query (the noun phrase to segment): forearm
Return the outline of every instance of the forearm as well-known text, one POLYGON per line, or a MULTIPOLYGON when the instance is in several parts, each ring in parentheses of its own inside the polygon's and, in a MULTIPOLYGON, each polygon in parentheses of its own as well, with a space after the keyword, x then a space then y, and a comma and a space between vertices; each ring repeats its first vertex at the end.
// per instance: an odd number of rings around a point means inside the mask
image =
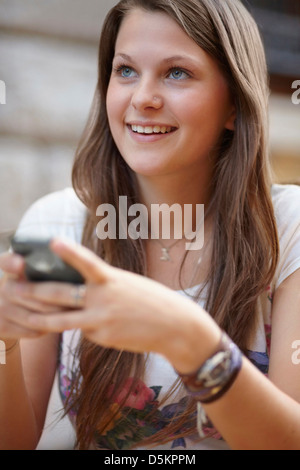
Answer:
POLYGON ((232 449, 269 450, 300 450, 300 405, 287 395, 282 392, 246 359, 244 359, 242 368, 235 382, 225 395, 214 403, 204 406, 205 411, 215 426, 232 449))
MULTIPOLYGON (((35 449, 38 442, 39 437, 36 420, 31 402, 26 389, 23 373, 20 347, 18 345, 6 355, 6 364, 0 364, 0 371, 0 449, 7 450, 35 449)), ((15 341, 6 341, 7 349, 15 341)))
MULTIPOLYGON (((243 357, 243 365, 231 388, 219 399, 208 405, 203 405, 204 409, 218 431, 233 449, 300 449, 300 404, 284 393, 267 378, 247 359, 243 357)), ((184 321, 177 324, 177 334, 170 335, 163 347, 168 347, 165 355, 179 373, 184 374, 194 373, 216 350, 221 337, 221 331, 208 314, 203 313, 199 316, 199 307, 191 305, 185 312, 184 321), (196 315, 192 315, 194 309, 196 315)))

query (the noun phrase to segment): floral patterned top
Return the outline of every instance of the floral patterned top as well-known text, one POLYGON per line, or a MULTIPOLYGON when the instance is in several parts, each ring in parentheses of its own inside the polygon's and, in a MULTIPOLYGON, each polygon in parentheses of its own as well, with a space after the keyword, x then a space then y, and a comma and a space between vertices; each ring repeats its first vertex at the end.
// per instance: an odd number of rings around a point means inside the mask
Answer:
MULTIPOLYGON (((119 411, 110 427, 100 435, 95 430, 95 444, 98 449, 128 449, 146 437, 153 436, 167 424, 172 417, 176 416, 186 407, 187 393, 184 388, 178 388, 175 394, 163 401, 163 399, 178 377, 172 366, 164 358, 154 354, 150 354, 147 361, 145 375, 137 384, 134 391, 126 400, 126 409, 119 411), (151 411, 151 422, 147 417, 151 411)), ((258 324, 255 337, 249 346, 249 358, 264 375, 268 373, 271 332, 271 318, 272 296, 281 282, 300 267, 300 187, 291 185, 274 185, 271 190, 279 234, 280 246, 280 259, 273 282, 259 300, 258 324)), ((21 221, 18 233, 30 235, 53 236, 64 236, 80 243, 86 214, 86 210, 70 187, 42 198, 29 209, 21 221)), ((190 422, 185 425, 188 429, 197 422, 197 433, 186 438, 172 436, 171 441, 164 445, 157 444, 156 449, 229 449, 228 445, 216 431, 212 437, 200 438, 210 435, 213 427, 199 406, 191 418, 190 422)), ((65 331, 62 336, 59 366, 59 387, 61 399, 64 402, 69 393, 74 374, 72 367, 74 350, 78 342, 80 333, 76 331, 65 331)), ((111 406, 112 410, 116 409, 123 395, 129 388, 133 378, 129 377, 124 389, 111 406)), ((179 291, 178 295, 192 295, 195 288, 190 288, 186 293, 179 291)), ((73 422, 75 416, 70 415, 70 421, 73 422)), ((204 304, 204 296, 199 303, 204 304)))
MULTIPOLYGON (((139 380, 134 390, 127 399, 124 410, 119 411, 110 427, 106 429, 104 434, 95 433, 95 447, 99 449, 112 449, 125 450, 130 448, 143 439, 154 435, 185 409, 188 399, 186 390, 182 386, 172 398, 164 401, 162 407, 160 403, 165 395, 175 382, 178 377, 170 364, 164 358, 151 353, 146 364, 146 373, 142 380, 139 380), (148 417, 151 411, 151 422, 148 417)), ((170 442, 162 446, 158 445, 158 449, 186 450, 191 449, 228 449, 227 445, 220 434, 213 428, 200 405, 186 425, 186 429, 193 428, 197 422, 198 433, 185 438, 175 436, 170 442)), ((77 331, 66 331, 62 337, 59 370, 59 388, 63 403, 69 394, 72 382, 73 368, 69 366, 73 360, 75 350, 81 334, 77 331)), ((269 361, 269 351, 271 326, 268 318, 265 317, 264 330, 249 352, 249 358, 259 369, 262 373, 267 374, 269 361), (260 344, 264 345, 262 349, 260 344)), ((129 377, 122 391, 111 406, 110 412, 117 411, 119 404, 128 391, 133 379, 129 377)), ((266 309, 269 313, 272 299, 270 287, 265 294, 265 304, 270 307, 266 309)), ((178 293, 185 296, 184 292, 178 293)), ((71 421, 76 416, 71 416, 71 421)), ((189 289, 191 295, 193 289, 189 289)))

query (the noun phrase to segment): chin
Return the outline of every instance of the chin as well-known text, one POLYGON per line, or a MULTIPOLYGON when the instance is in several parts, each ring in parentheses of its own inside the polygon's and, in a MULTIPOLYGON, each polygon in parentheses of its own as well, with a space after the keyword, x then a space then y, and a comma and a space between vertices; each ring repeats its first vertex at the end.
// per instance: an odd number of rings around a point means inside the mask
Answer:
POLYGON ((150 159, 148 157, 146 162, 144 157, 143 161, 138 161, 140 162, 129 160, 125 160, 132 171, 138 175, 151 177, 160 176, 161 176, 168 173, 168 171, 166 167, 161 164, 161 162, 157 162, 157 164, 156 164, 150 159))

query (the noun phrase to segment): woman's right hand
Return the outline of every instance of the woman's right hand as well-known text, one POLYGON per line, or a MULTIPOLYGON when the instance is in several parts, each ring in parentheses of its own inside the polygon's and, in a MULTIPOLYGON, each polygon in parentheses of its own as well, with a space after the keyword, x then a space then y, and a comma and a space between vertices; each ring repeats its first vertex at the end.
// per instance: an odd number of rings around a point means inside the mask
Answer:
POLYGON ((18 293, 18 286, 20 282, 27 282, 24 274, 25 266, 24 260, 20 255, 9 253, 0 254, 0 269, 4 274, 0 281, 0 339, 5 341, 8 347, 12 343, 22 338, 35 338, 45 334, 41 331, 37 331, 31 328, 27 318, 34 312, 42 312, 49 313, 58 311, 58 307, 35 301, 21 299, 18 293))

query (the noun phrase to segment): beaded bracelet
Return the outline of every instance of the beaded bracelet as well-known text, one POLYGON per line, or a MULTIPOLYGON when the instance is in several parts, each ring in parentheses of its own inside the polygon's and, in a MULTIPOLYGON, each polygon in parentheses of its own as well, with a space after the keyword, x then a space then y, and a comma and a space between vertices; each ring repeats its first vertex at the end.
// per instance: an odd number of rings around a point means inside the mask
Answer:
POLYGON ((231 386, 235 380, 242 366, 242 354, 240 350, 225 333, 222 333, 221 340, 216 352, 209 358, 205 362, 201 367, 191 374, 179 374, 183 383, 190 394, 198 401, 202 403, 211 403, 222 397, 231 386))

